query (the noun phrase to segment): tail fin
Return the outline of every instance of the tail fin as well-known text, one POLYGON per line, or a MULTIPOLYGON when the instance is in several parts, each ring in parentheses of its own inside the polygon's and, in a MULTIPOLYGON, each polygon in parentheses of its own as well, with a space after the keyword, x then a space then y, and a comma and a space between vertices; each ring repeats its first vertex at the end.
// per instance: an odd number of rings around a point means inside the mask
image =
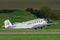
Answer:
POLYGON ((5 28, 9 28, 7 27, 12 26, 11 22, 9 20, 5 20, 4 22, 5 28))

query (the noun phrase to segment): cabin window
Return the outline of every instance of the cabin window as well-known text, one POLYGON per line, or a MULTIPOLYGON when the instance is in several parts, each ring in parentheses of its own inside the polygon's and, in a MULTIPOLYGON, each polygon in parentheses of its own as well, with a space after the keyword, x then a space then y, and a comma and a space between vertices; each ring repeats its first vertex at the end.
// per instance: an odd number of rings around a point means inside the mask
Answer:
POLYGON ((40 21, 39 20, 39 22, 40 22, 40 21))
POLYGON ((42 23, 42 20, 41 21, 42 23))

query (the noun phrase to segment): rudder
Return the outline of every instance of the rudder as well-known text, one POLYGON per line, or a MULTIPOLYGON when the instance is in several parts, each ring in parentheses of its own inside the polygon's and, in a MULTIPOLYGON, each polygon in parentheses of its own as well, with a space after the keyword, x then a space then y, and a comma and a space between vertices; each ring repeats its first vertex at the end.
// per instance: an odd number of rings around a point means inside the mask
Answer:
POLYGON ((10 26, 12 26, 12 24, 9 20, 5 20, 4 23, 4 27, 7 28, 10 26))

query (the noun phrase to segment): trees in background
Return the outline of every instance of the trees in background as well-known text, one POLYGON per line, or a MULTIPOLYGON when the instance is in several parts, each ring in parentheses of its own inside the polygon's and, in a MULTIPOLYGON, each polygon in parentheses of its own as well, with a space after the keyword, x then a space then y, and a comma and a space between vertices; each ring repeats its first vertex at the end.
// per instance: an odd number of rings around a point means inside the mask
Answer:
POLYGON ((38 18, 42 18, 53 19, 60 19, 60 13, 57 12, 59 11, 55 11, 48 7, 41 7, 40 10, 35 9, 31 8, 27 8, 26 11, 27 11, 34 15, 38 18), (56 13, 55 14, 55 12, 56 12, 56 13))
POLYGON ((50 18, 51 14, 52 13, 51 8, 47 7, 43 7, 41 8, 40 9, 40 15, 44 16, 42 17, 45 18, 50 18))
POLYGON ((40 16, 40 11, 36 9, 31 8, 27 8, 26 11, 27 11, 34 15, 38 18, 42 18, 41 14, 40 16))
POLYGON ((8 13, 15 12, 17 10, 11 9, 2 9, 4 10, 0 10, 0 13, 8 13))
MULTIPOLYGON (((42 18, 53 19, 60 19, 60 10, 52 10, 51 8, 44 6, 46 7, 41 7, 39 10, 31 8, 27 8, 26 11, 27 11, 34 15, 38 18, 42 18)), ((10 13, 15 12, 20 10, 9 9, 5 9, 7 10, 0 10, 0 13, 10 13)))

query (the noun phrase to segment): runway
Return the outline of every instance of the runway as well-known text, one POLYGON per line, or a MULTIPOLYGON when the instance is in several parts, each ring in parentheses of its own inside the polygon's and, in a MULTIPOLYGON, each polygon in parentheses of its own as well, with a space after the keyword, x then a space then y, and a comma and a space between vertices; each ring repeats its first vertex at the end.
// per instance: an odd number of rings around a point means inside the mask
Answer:
POLYGON ((60 34, 60 32, 0 32, 0 34, 60 34))

